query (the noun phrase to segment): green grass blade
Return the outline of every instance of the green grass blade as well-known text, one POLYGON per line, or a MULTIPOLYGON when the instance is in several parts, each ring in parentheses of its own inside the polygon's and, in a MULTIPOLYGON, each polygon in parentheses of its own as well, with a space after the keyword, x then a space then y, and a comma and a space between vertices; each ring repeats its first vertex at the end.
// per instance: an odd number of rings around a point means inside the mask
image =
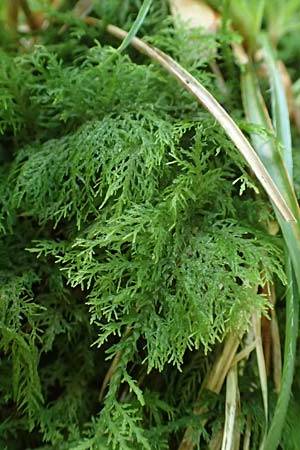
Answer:
POLYGON ((296 345, 298 333, 299 307, 300 296, 297 288, 297 284, 294 271, 291 262, 290 257, 287 264, 287 275, 290 282, 287 292, 286 301, 286 334, 285 339, 284 362, 281 387, 275 410, 265 443, 264 450, 276 450, 279 444, 289 404, 293 379, 296 355, 296 345))
MULTIPOLYGON (((287 264, 287 274, 289 282, 286 304, 286 333, 284 362, 281 387, 274 415, 264 443, 263 450, 276 450, 279 444, 288 406, 291 392, 295 362, 296 344, 298 333, 298 324, 300 289, 300 255, 299 208, 289 174, 292 174, 291 145, 289 122, 285 130, 284 125, 288 120, 288 112, 284 102, 280 104, 281 87, 279 83, 273 87, 272 95, 280 97, 272 100, 276 107, 274 114, 276 118, 276 128, 278 132, 278 138, 285 143, 285 151, 281 154, 273 138, 253 136, 254 146, 264 162, 268 162, 268 168, 273 179, 296 216, 297 224, 290 226, 277 215, 289 253, 287 264), (289 169, 286 167, 290 164, 289 169)), ((253 71, 248 67, 243 75, 242 81, 243 91, 243 101, 247 115, 251 122, 271 129, 270 120, 263 100, 260 93, 253 71)), ((274 62, 269 52, 269 69, 274 62)))
POLYGON ((264 408, 265 416, 265 421, 266 425, 265 432, 263 436, 263 443, 266 436, 266 432, 268 425, 268 390, 267 375, 263 347, 261 331, 261 317, 258 313, 254 313, 252 320, 256 346, 257 365, 258 367, 259 376, 264 408))
POLYGON ((254 33, 258 34, 261 29, 265 9, 266 1, 267 0, 257 0, 253 2, 254 4, 250 6, 250 7, 253 12, 253 33, 254 33))
POLYGON ((292 143, 291 142, 291 133, 289 115, 287 101, 281 75, 277 63, 273 48, 272 47, 267 36, 263 36, 263 48, 265 61, 269 75, 269 80, 271 89, 272 111, 272 119, 278 140, 282 143, 282 156, 291 180, 293 179, 292 143))
MULTIPOLYGON (((246 42, 246 46, 251 53, 256 51, 257 43, 257 37, 261 29, 263 18, 265 8, 266 0, 230 0, 229 3, 229 8, 230 16, 235 28, 239 30, 246 42)), ((227 6, 225 3, 225 7, 227 6)))
MULTIPOLYGON (((268 168, 270 174, 274 182, 281 193, 297 219, 297 223, 285 223, 277 211, 277 217, 279 222, 288 248, 291 256, 297 280, 298 288, 300 291, 300 212, 298 202, 286 168, 285 164, 274 139, 270 136, 262 136, 257 134, 253 134, 252 139, 254 146, 263 162, 268 168)), ((264 127, 271 132, 272 126, 253 71, 250 66, 245 68, 242 78, 243 101, 246 114, 250 122, 264 127)))
POLYGON ((139 11, 138 15, 131 28, 119 47, 118 50, 120 52, 124 51, 130 44, 132 40, 136 35, 143 23, 147 15, 152 3, 152 0, 144 0, 144 1, 139 11))
POLYGON ((266 14, 265 14, 268 33, 271 37, 273 41, 277 42, 283 35, 295 27, 299 28, 299 21, 300 5, 299 0, 273 0, 266 3, 266 14))
MULTIPOLYGON (((284 222, 276 207, 275 208, 276 214, 284 236, 285 241, 289 251, 295 271, 299 292, 300 290, 300 212, 298 202, 285 165, 282 156, 279 151, 275 141, 271 136, 264 136, 253 133, 251 137, 255 148, 261 159, 266 166, 274 182, 292 211, 296 219, 296 223, 284 222)), ((252 68, 249 66, 244 68, 242 76, 243 104, 248 119, 251 123, 259 125, 270 131, 272 126, 252 68)))
MULTIPOLYGON (((291 392, 295 364, 296 344, 298 333, 298 327, 299 303, 300 297, 290 257, 288 257, 286 266, 287 276, 289 284, 287 293, 286 304, 286 330, 285 343, 284 362, 281 387, 275 410, 266 439, 264 449, 271 450, 278 448, 288 408, 291 392)), ((292 142, 288 106, 282 79, 273 49, 268 39, 265 35, 262 40, 265 60, 269 75, 271 91, 272 109, 272 118, 277 137, 282 144, 281 153, 288 173, 291 180, 293 180, 292 142)))

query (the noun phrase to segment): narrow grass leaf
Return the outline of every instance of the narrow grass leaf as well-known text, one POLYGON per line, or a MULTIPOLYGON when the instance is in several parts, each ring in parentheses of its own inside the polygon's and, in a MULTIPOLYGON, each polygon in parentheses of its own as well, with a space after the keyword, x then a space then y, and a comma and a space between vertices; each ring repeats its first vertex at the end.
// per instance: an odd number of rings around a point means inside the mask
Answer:
MULTIPOLYGON (((295 364, 296 344, 298 333, 298 314, 300 295, 298 290, 290 257, 287 258, 286 270, 289 283, 286 300, 286 330, 285 341, 284 364, 281 387, 274 414, 266 440, 265 445, 266 450, 274 450, 278 447, 289 404, 295 364)), ((290 179, 293 180, 292 142, 288 108, 286 96, 281 76, 273 49, 268 39, 265 35, 262 40, 265 59, 269 75, 271 90, 272 112, 273 123, 276 133, 278 139, 282 145, 281 150, 283 160, 290 179)))
POLYGON ((137 17, 128 33, 125 37, 118 49, 119 53, 125 50, 131 43, 132 39, 135 37, 143 23, 147 15, 152 3, 152 0, 144 0, 144 1, 140 9, 137 17))
MULTIPOLYGON (((295 270, 299 290, 300 285, 300 212, 298 202, 289 176, 283 160, 275 141, 275 137, 272 136, 272 126, 254 74, 253 69, 249 66, 245 66, 242 76, 242 84, 244 108, 248 119, 252 124, 258 125, 269 131, 269 135, 263 135, 256 133, 251 134, 252 141, 256 150, 264 164, 268 167, 269 172, 274 182, 292 211, 297 220, 295 223, 288 223, 282 219, 281 215, 277 213, 277 217, 283 233, 295 270)), ((274 205, 276 211, 278 206, 274 205)))
POLYGON ((287 266, 287 273, 290 283, 287 290, 286 301, 286 328, 284 357, 284 361, 281 388, 275 410, 265 442, 264 450, 276 450, 280 442, 283 427, 288 409, 291 393, 291 388, 293 379, 296 355, 296 345, 298 333, 299 309, 300 296, 297 289, 297 284, 293 267, 289 258, 287 266))
POLYGON ((284 161, 290 178, 292 181, 293 173, 292 148, 290 124, 287 100, 282 79, 274 53, 274 51, 266 35, 262 38, 264 55, 269 75, 269 79, 271 91, 272 111, 272 120, 277 138, 282 144, 282 150, 281 148, 282 156, 284 161))
POLYGON ((264 407, 265 414, 266 426, 268 423, 268 390, 267 377, 265 361, 262 341, 261 330, 261 317, 256 313, 252 317, 253 328, 255 337, 256 351, 259 375, 264 407))
MULTIPOLYGON (((297 218, 297 223, 292 225, 282 221, 281 216, 277 215, 289 253, 287 261, 287 271, 289 286, 287 294, 286 325, 286 334, 283 371, 281 387, 274 415, 264 445, 264 450, 276 450, 279 444, 289 402, 292 385, 295 361, 296 344, 298 333, 299 299, 300 285, 300 254, 299 207, 283 156, 289 160, 287 153, 281 155, 275 142, 271 136, 266 139, 254 134, 253 139, 254 145, 263 160, 268 166, 271 175, 287 201, 297 218)), ((243 74, 243 100, 245 109, 249 119, 253 123, 263 126, 271 131, 270 120, 253 73, 252 69, 248 67, 243 74)), ((278 107, 277 121, 279 120, 278 128, 282 130, 279 135, 285 133, 281 120, 288 111, 280 110, 279 99, 276 99, 278 107)), ((286 134, 282 139, 287 139, 286 134)))

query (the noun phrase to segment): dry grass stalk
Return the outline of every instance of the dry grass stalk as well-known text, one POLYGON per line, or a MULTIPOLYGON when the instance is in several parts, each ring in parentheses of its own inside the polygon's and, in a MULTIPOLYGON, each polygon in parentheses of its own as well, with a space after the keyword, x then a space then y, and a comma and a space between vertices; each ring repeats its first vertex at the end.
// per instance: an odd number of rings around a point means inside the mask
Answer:
POLYGON ((10 0, 7 5, 7 22, 10 28, 14 30, 17 30, 20 4, 19 0, 10 0))
POLYGON ((238 386, 237 367, 235 364, 229 371, 227 375, 226 388, 226 400, 225 421, 224 432, 222 446, 222 450, 234 450, 235 442, 235 427, 238 405, 238 386))
POLYGON ((31 30, 35 30, 38 29, 40 24, 38 23, 37 19, 33 13, 32 12, 27 1, 28 0, 19 0, 20 7, 21 7, 23 11, 28 25, 31 30))
POLYGON ((115 356, 108 370, 105 375, 104 379, 102 383, 99 395, 99 402, 103 402, 101 401, 103 400, 105 391, 117 368, 122 354, 120 350, 115 356))
POLYGON ((208 450, 220 450, 222 445, 224 429, 222 427, 215 435, 211 440, 209 443, 208 450))
MULTIPOLYGON (((216 359, 204 382, 200 392, 198 401, 200 402, 201 392, 206 389, 218 394, 219 394, 222 388, 224 381, 231 366, 240 342, 241 337, 233 335, 229 335, 225 341, 223 349, 221 353, 216 359)), ((194 432, 192 428, 188 427, 184 434, 183 438, 178 449, 179 450, 193 450, 195 446, 194 436, 194 432)), ((199 416, 207 411, 206 409, 200 406, 194 407, 194 414, 199 416)), ((201 421, 203 426, 205 421, 201 421)))
POLYGON ((261 331, 261 317, 256 311, 253 315, 252 320, 256 344, 256 350, 258 369, 259 373, 260 383, 262 393, 265 415, 266 427, 267 429, 268 417, 268 392, 267 377, 265 361, 263 347, 261 331))
POLYGON ((256 348, 256 344, 255 339, 253 342, 248 345, 242 350, 238 353, 237 353, 232 362, 232 363, 231 367, 244 359, 248 359, 248 358, 252 351, 256 348))
POLYGON ((251 431, 251 417, 250 414, 247 418, 245 430, 244 434, 243 445, 243 450, 250 450, 251 431))

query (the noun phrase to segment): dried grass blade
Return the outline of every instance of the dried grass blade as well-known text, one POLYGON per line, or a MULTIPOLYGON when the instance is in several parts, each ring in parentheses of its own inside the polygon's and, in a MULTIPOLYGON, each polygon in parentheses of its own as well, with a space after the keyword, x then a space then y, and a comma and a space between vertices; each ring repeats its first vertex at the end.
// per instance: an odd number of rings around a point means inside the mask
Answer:
POLYGON ((223 428, 222 428, 218 430, 218 431, 209 443, 208 448, 208 450, 220 450, 220 449, 222 445, 224 430, 223 428))
MULTIPOLYGON (((230 369, 237 350, 240 343, 241 337, 233 334, 230 334, 225 341, 222 353, 216 359, 211 369, 207 374, 200 392, 199 397, 201 397, 201 393, 204 388, 217 394, 219 394, 223 386, 223 384, 230 369)), ((193 450, 195 446, 193 429, 189 426, 185 432, 179 447, 178 450, 193 450)), ((196 407, 193 414, 200 415, 206 412, 205 408, 201 407, 196 407)), ((203 419, 202 426, 205 422, 203 419)))
POLYGON ((7 22, 10 27, 15 30, 17 29, 18 23, 18 18, 20 5, 19 0, 11 0, 8 2, 7 9, 7 22))
POLYGON ((250 450, 251 429, 251 418, 250 414, 247 418, 245 430, 243 444, 243 450, 250 450))
POLYGON ((92 0, 79 0, 75 5, 72 11, 73 15, 78 18, 83 18, 89 14, 92 10, 93 8, 93 4, 92 0))
POLYGON ((237 367, 236 365, 230 369, 227 376, 226 385, 226 399, 225 422, 223 440, 222 446, 222 450, 231 450, 233 449, 235 433, 235 424, 237 411, 238 393, 238 386, 237 367))
POLYGON ((220 356, 216 359, 210 372, 207 379, 205 380, 204 387, 209 390, 218 394, 221 390, 225 379, 231 367, 240 343, 241 337, 231 334, 226 338, 223 350, 220 356))
POLYGON ((248 358, 251 353, 256 347, 256 343, 254 340, 254 342, 250 344, 247 346, 237 354, 236 355, 233 360, 232 363, 231 367, 244 359, 248 359, 248 358))
POLYGON ((278 393, 280 392, 282 375, 282 360, 281 347, 279 327, 276 312, 274 308, 271 313, 271 327, 272 349, 273 373, 273 378, 275 387, 275 391, 278 393))

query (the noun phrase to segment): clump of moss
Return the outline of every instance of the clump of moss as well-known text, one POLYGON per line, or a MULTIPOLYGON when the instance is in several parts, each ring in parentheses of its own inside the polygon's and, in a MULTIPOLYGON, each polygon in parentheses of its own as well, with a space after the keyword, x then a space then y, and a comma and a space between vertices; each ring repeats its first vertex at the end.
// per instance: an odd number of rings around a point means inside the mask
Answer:
MULTIPOLYGON (((284 283, 282 240, 265 232, 265 222, 272 219, 267 201, 255 198, 252 180, 241 158, 220 127, 183 89, 157 66, 130 49, 126 54, 116 53, 114 40, 102 29, 95 30, 76 20, 60 35, 62 11, 48 28, 22 37, 18 35, 8 42, 1 36, 0 94, 1 220, 0 350, 1 354, 0 446, 7 449, 99 449, 124 450, 177 448, 185 429, 198 422, 193 412, 207 370, 227 333, 241 334, 247 330, 253 311, 267 313, 269 300, 257 290, 276 279, 279 286, 284 283), (25 38, 29 48, 21 48, 25 38)), ((160 42, 223 101, 225 96, 209 66, 212 55, 230 39, 228 32, 206 37, 206 45, 215 51, 205 52, 200 61, 186 57, 181 31, 174 29, 165 2, 155 5, 142 28, 156 44, 160 42)), ((255 360, 250 358, 247 370, 241 370, 241 395, 250 399, 241 414, 241 428, 254 403, 256 407, 257 423, 261 420, 263 408, 259 388, 254 381, 257 377, 255 360)), ((95 7, 95 13, 126 28, 131 24, 141 2, 104 1, 95 7)), ((203 394, 206 423, 199 431, 202 444, 219 431, 221 420, 216 411, 224 411, 224 395, 203 394)), ((230 100, 233 107, 239 103, 239 93, 230 100)), ((262 428, 258 428, 254 444, 258 442, 262 428)), ((233 113, 238 117, 242 114, 237 108, 233 113)))

